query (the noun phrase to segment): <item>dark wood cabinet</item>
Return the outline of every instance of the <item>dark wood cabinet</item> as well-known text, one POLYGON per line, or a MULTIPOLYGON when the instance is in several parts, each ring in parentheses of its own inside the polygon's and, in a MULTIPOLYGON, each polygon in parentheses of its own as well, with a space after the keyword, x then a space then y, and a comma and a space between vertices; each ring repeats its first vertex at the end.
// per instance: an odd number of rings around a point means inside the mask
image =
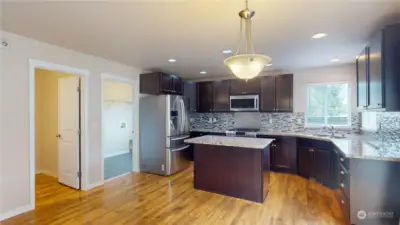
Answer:
POLYGON ((277 76, 275 77, 276 105, 276 111, 281 112, 292 112, 293 110, 293 74, 286 74, 288 75, 283 75, 277 76))
POLYGON ((287 75, 271 76, 266 76, 261 78, 260 105, 260 111, 265 112, 293 112, 293 74, 285 74, 287 75))
POLYGON ((313 154, 310 147, 298 147, 298 172, 300 176, 307 178, 313 177, 314 169, 314 159, 313 154))
POLYGON ((198 111, 201 112, 212 112, 214 107, 214 86, 213 82, 199 82, 198 84, 197 82, 197 87, 198 93, 197 91, 198 111))
POLYGON ((271 146, 271 168, 276 171, 279 171, 292 173, 296 174, 297 172, 297 145, 296 138, 292 137, 274 137, 275 139, 271 146))
POLYGON ((384 109, 387 111, 400 111, 400 101, 397 100, 400 98, 400 75, 400 65, 397 60, 400 56, 400 24, 395 24, 386 27, 378 32, 370 41, 360 54, 356 62, 357 68, 357 101, 358 109, 362 111, 369 110, 373 111, 376 110, 380 111, 384 109))
POLYGON ((333 158, 331 150, 324 150, 307 146, 298 146, 298 171, 300 176, 307 178, 311 178, 315 179, 322 184, 326 186, 330 187, 334 186, 334 181, 336 180, 332 177, 333 169, 332 164, 333 158))
POLYGON ((261 78, 261 83, 260 102, 260 111, 267 112, 273 112, 276 108, 275 104, 276 106, 275 100, 276 102, 275 89, 276 85, 275 84, 275 77, 273 76, 266 76, 261 78))
POLYGON ((184 96, 188 99, 189 109, 192 112, 196 112, 197 110, 197 84, 194 82, 185 82, 184 85, 184 96))
POLYGON ((252 94, 256 95, 259 94, 260 90, 260 78, 252 78, 254 79, 246 80, 238 79, 234 79, 230 81, 230 94, 233 95, 241 95, 245 94, 248 95, 252 94))
POLYGON ((384 107, 383 103, 382 75, 383 73, 382 68, 382 32, 380 32, 370 41, 368 48, 368 68, 369 74, 368 72, 369 78, 368 86, 367 109, 379 109, 384 107))
POLYGON ((166 94, 171 94, 182 95, 183 93, 183 80, 179 77, 172 75, 167 74, 160 72, 154 72, 156 73, 141 74, 140 77, 140 93, 145 94, 151 94, 155 95, 166 94))
POLYGON ((315 177, 317 180, 325 185, 330 186, 331 184, 331 172, 332 174, 331 165, 331 151, 316 149, 312 149, 312 151, 314 155, 314 173, 315 177))
POLYGON ((367 108, 368 85, 367 63, 368 55, 368 48, 365 48, 360 54, 357 59, 357 106, 359 110, 363 110, 367 108))
POLYGON ((223 80, 221 81, 215 81, 213 84, 213 111, 220 112, 226 112, 230 110, 230 81, 228 80, 223 80))

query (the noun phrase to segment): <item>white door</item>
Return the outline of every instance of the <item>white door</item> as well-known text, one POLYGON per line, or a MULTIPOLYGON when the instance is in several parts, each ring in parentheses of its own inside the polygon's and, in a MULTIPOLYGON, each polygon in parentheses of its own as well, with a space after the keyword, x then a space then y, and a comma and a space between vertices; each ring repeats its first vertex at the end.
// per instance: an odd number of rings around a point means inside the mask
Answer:
POLYGON ((58 178, 59 182, 76 189, 79 189, 79 179, 78 175, 79 169, 79 111, 79 94, 78 90, 79 84, 79 77, 73 76, 75 77, 59 78, 58 83, 58 128, 59 132, 58 136, 59 140, 58 142, 59 148, 58 160, 59 174, 58 178))

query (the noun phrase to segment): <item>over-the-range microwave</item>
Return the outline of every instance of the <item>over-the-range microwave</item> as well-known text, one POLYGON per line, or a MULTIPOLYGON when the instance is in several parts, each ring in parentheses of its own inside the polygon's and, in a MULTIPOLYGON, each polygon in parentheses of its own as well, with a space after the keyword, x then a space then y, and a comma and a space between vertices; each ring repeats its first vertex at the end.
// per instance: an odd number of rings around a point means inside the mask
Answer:
POLYGON ((237 95, 235 96, 230 96, 230 111, 259 111, 259 95, 237 95))

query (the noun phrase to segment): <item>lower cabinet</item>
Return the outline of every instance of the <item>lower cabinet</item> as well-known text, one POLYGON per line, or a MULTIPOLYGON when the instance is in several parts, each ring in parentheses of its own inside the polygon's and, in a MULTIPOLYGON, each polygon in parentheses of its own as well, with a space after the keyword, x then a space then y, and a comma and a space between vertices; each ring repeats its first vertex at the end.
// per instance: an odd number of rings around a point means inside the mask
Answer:
POLYGON ((296 174, 297 172, 297 143, 296 138, 292 137, 275 137, 275 141, 272 143, 271 148, 271 169, 275 171, 279 171, 292 173, 296 174))
POLYGON ((324 185, 330 187, 334 186, 333 182, 332 171, 332 155, 331 157, 332 152, 329 150, 323 150, 311 147, 300 146, 298 154, 299 154, 299 165, 298 170, 300 175, 306 178, 310 178, 314 179, 324 185))

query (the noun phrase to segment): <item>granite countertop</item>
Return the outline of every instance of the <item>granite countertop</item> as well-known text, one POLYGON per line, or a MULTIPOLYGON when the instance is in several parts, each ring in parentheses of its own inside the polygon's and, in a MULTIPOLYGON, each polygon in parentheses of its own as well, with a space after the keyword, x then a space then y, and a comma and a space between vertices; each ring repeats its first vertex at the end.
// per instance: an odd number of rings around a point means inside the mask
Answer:
POLYGON ((235 147, 246 148, 259 149, 261 150, 265 148, 271 143, 275 140, 273 139, 260 138, 242 137, 216 136, 210 135, 207 135, 203 136, 194 138, 186 139, 184 143, 197 144, 213 145, 224 146, 235 147))
MULTIPOLYGON (((375 160, 392 161, 396 161, 400 162, 400 143, 398 142, 387 140, 377 140, 366 137, 362 135, 352 135, 346 138, 342 138, 338 139, 327 137, 321 137, 314 134, 299 132, 278 132, 261 130, 256 134, 260 135, 275 136, 290 136, 294 137, 314 139, 314 140, 329 141, 333 143, 337 148, 339 150, 348 158, 371 159, 375 160)), ((204 132, 225 133, 225 130, 211 129, 194 129, 191 131, 204 132)))

